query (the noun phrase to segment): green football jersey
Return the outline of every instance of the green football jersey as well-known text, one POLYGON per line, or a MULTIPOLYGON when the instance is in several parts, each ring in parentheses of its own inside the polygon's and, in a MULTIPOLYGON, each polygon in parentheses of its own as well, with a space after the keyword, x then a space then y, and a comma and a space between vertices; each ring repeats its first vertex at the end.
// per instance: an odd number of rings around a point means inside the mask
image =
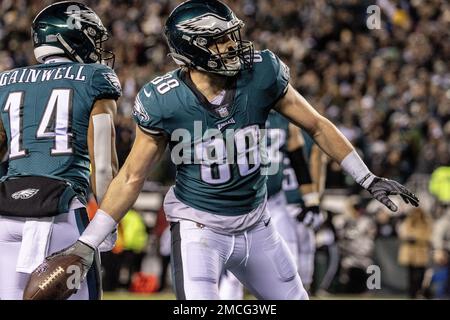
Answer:
POLYGON ((20 68, 0 73, 0 96, 1 118, 7 134, 9 153, 9 164, 7 176, 26 175, 41 175, 64 179, 70 183, 81 197, 85 197, 89 186, 90 164, 88 152, 87 135, 91 110, 95 101, 99 99, 117 99, 121 94, 120 84, 114 71, 108 67, 100 64, 85 64, 55 60, 51 63, 43 64, 20 68))
MULTIPOLYGON (((284 168, 283 173, 284 171, 283 189, 285 193, 287 203, 292 204, 302 204, 303 202, 302 197, 297 180, 296 174, 291 166, 288 158, 284 158, 284 168)), ((303 129, 302 133, 305 143, 304 147, 303 149, 305 153, 305 158, 309 163, 312 148, 315 142, 303 129)))
POLYGON ((284 166, 283 161, 285 155, 287 151, 287 142, 289 138, 289 122, 285 117, 274 111, 270 111, 266 124, 268 139, 268 146, 269 160, 273 171, 268 173, 267 185, 268 197, 274 195, 282 190, 282 183, 284 178, 284 174, 283 170, 284 166))
POLYGON ((276 55, 267 50, 261 52, 256 52, 253 69, 240 72, 236 77, 230 79, 232 83, 221 104, 217 106, 209 103, 203 95, 197 91, 188 74, 184 69, 177 69, 148 83, 142 88, 137 97, 133 114, 135 120, 142 130, 149 132, 161 131, 168 135, 172 161, 178 166, 174 190, 176 197, 182 202, 196 209, 220 215, 242 215, 250 212, 263 202, 266 195, 266 176, 261 173, 261 166, 267 162, 267 155, 262 147, 263 131, 270 110, 286 90, 289 80, 289 70, 276 55))

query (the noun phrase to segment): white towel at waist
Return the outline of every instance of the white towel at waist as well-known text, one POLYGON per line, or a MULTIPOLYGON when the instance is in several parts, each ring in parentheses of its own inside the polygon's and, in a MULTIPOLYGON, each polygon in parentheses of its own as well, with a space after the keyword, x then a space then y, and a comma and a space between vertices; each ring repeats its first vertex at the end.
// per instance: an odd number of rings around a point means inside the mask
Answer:
MULTIPOLYGON (((50 217, 46 218, 29 218, 25 219, 22 235, 22 239, 21 246, 16 266, 16 272, 30 273, 43 262, 48 253, 48 249, 51 237, 54 221, 54 217, 50 217)), ((70 207, 70 211, 77 209, 83 206, 78 199, 74 199, 70 207)))

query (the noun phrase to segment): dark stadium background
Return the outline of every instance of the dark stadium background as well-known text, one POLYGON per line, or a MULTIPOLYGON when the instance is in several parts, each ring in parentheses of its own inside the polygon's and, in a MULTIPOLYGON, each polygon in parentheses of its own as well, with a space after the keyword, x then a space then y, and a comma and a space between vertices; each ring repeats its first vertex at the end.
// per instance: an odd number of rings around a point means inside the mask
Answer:
MULTIPOLYGON (((373 172, 405 183, 421 197, 421 212, 391 214, 366 198, 366 194, 343 174, 336 163, 328 164, 327 187, 323 205, 330 217, 319 240, 314 290, 318 297, 408 297, 409 271, 426 270, 425 284, 418 297, 445 297, 446 276, 449 262, 436 254, 436 246, 447 233, 446 248, 450 249, 450 98, 450 3, 444 0, 404 1, 395 0, 373 1, 339 0, 334 1, 316 0, 295 1, 281 0, 236 0, 226 1, 246 24, 246 37, 254 41, 258 49, 268 48, 277 53, 291 69, 292 83, 319 111, 330 119, 358 149, 373 172), (339 266, 331 283, 325 288, 321 285, 330 247, 339 251, 339 266), (366 286, 367 268, 371 265, 379 266, 381 271, 381 289, 368 290, 366 286), (370 5, 377 5, 380 10, 380 29, 370 29, 367 24, 372 12, 366 12, 370 5), (426 217, 410 222, 406 217, 426 217), (327 241, 330 231, 337 241, 327 241)), ((123 88, 123 97, 118 101, 119 113, 116 122, 118 152, 120 164, 124 161, 133 141, 134 124, 130 116, 136 93, 143 84, 175 67, 167 53, 162 27, 166 17, 179 1, 160 0, 146 1, 94 1, 83 1, 96 11, 113 36, 106 46, 116 54, 115 68, 123 88)), ((130 239, 125 235, 121 242, 120 254, 105 254, 106 285, 117 294, 106 294, 107 298, 143 298, 171 299, 170 284, 165 289, 166 294, 131 295, 127 293, 132 281, 134 291, 154 291, 158 289, 157 277, 160 271, 158 243, 164 227, 164 219, 157 215, 166 186, 173 180, 174 169, 166 158, 154 171, 135 207, 140 217, 132 223, 141 239, 130 239), (139 284, 130 271, 143 271, 139 284)), ((1 0, 0 5, 0 71, 35 63, 30 36, 30 25, 34 16, 47 5, 57 1, 1 0)), ((131 230, 128 224, 122 231, 131 230)))

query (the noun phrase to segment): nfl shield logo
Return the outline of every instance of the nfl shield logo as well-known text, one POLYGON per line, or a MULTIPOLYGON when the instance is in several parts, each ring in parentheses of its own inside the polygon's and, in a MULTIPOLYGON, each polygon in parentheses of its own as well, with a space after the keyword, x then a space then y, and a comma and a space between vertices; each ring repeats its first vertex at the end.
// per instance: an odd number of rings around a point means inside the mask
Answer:
POLYGON ((223 106, 217 109, 218 114, 222 117, 227 117, 229 114, 227 107, 227 105, 226 105, 224 106, 223 106))

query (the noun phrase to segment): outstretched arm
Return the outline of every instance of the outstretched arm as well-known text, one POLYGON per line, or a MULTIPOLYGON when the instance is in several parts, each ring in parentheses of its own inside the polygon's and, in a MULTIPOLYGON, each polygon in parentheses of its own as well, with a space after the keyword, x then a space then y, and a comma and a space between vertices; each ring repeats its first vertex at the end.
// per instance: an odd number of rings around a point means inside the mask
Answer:
POLYGON ((326 170, 328 158, 324 152, 315 144, 311 148, 310 162, 309 160, 310 165, 310 169, 312 180, 315 184, 316 189, 320 198, 324 192, 326 181, 326 170))
POLYGON ((305 98, 298 93, 291 85, 288 85, 288 89, 286 94, 279 102, 276 107, 276 110, 285 116, 294 124, 306 130, 324 152, 339 163, 341 163, 347 155, 354 151, 353 147, 347 139, 343 135, 329 120, 322 116, 307 102, 305 98))
POLYGON ((381 202, 393 211, 397 211, 398 207, 389 199, 388 195, 400 195, 406 203, 410 203, 414 206, 418 206, 419 199, 403 186, 395 181, 377 177, 373 175, 361 159, 351 144, 345 137, 329 120, 322 116, 290 85, 288 85, 287 93, 279 102, 275 108, 279 112, 289 119, 294 124, 306 130, 325 153, 340 164, 343 169, 354 178, 356 182, 369 191, 377 200, 381 202))
POLYGON ((136 137, 132 149, 119 173, 110 185, 100 206, 100 209, 108 213, 118 223, 135 202, 151 169, 160 159, 166 148, 167 141, 165 136, 156 136, 145 133, 137 126, 136 129, 136 137))

